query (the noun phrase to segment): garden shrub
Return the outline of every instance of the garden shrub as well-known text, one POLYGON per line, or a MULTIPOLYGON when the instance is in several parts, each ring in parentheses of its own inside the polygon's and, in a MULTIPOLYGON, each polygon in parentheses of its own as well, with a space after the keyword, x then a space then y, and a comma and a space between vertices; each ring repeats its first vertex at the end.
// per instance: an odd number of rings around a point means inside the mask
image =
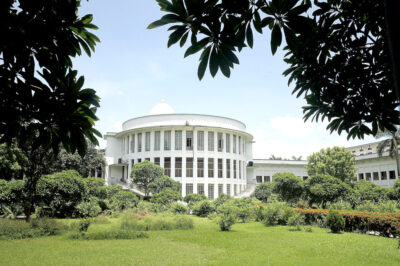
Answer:
POLYGON ((0 214, 5 218, 10 218, 14 219, 17 216, 23 213, 23 204, 25 200, 25 181, 21 180, 7 182, 6 180, 0 180, 0 214))
POLYGON ((83 178, 86 187, 85 196, 88 198, 92 197, 96 197, 100 199, 106 199, 108 196, 107 190, 107 186, 105 186, 104 179, 100 178, 89 177, 87 178, 83 178))
POLYGON ((278 203, 273 203, 267 204, 265 208, 263 209, 262 214, 263 223, 268 226, 280 224, 281 225, 285 225, 291 214, 292 215, 293 213, 290 207, 286 204, 282 202, 276 202, 278 203))
POLYGON ((187 214, 188 212, 188 208, 187 206, 183 204, 178 202, 175 202, 171 204, 170 209, 173 212, 171 213, 178 214, 187 214))
POLYGON ((273 183, 262 183, 258 185, 257 185, 254 192, 254 196, 259 200, 266 203, 272 194, 274 187, 273 183))
POLYGON ((235 223, 236 219, 237 211, 237 207, 232 204, 228 202, 226 202, 218 207, 217 210, 217 222, 219 226, 221 231, 230 231, 233 224, 235 223))
POLYGON ((352 206, 349 202, 343 201, 339 202, 336 202, 328 205, 328 209, 337 210, 352 210, 352 206))
POLYGON ((237 217, 242 223, 246 223, 247 222, 251 219, 252 215, 252 209, 248 207, 241 207, 237 209, 237 217))
POLYGON ((92 220, 92 223, 97 224, 109 224, 110 222, 110 220, 103 214, 101 215, 100 215, 96 217, 92 220))
POLYGON ((101 213, 101 209, 98 203, 98 199, 94 197, 93 197, 86 201, 82 202, 76 206, 76 216, 83 218, 91 217, 95 217, 99 215, 101 213))
POLYGON ((153 203, 146 201, 141 200, 137 205, 136 209, 140 211, 143 210, 145 210, 152 213, 159 213, 164 212, 168 210, 168 207, 164 205, 156 203, 153 203))
POLYGON ((301 228, 300 226, 304 224, 304 218, 302 214, 296 212, 288 218, 287 225, 296 227, 296 230, 299 231, 301 230, 301 228))
POLYGON ((189 208, 191 208, 198 202, 205 200, 207 200, 207 197, 205 195, 201 194, 187 194, 183 199, 184 202, 188 203, 189 208))
POLYGON ((36 194, 37 194, 40 206, 48 207, 52 210, 51 217, 71 217, 75 210, 75 208, 83 199, 86 191, 86 187, 85 183, 79 174, 79 173, 73 170, 67 170, 69 171, 64 171, 50 175, 42 176, 38 181, 36 189, 36 194))
POLYGON ((112 196, 110 200, 110 208, 113 210, 122 210, 136 207, 139 201, 138 198, 133 192, 129 191, 119 191, 112 196))
POLYGON ((339 232, 344 230, 345 226, 345 219, 337 211, 331 210, 328 214, 326 220, 327 225, 331 230, 334 233, 339 233, 339 232))
POLYGON ((206 217, 212 212, 215 210, 213 204, 208 200, 205 200, 198 202, 193 206, 193 210, 192 211, 194 215, 202 217, 206 217))
POLYGON ((78 231, 82 233, 87 231, 91 223, 90 219, 86 219, 88 218, 84 219, 83 219, 79 221, 78 226, 78 231))
POLYGON ((151 202, 160 204, 165 205, 167 205, 182 199, 181 195, 177 191, 167 188, 158 193, 155 193, 150 200, 151 202))
POLYGON ((221 193, 218 198, 213 201, 215 202, 213 202, 216 208, 219 206, 232 199, 233 198, 229 195, 224 193, 221 193))
POLYGON ((44 218, 40 218, 32 219, 30 222, 30 226, 34 229, 38 229, 42 234, 43 235, 49 236, 51 235, 55 235, 60 232, 62 228, 61 224, 54 219, 46 218, 48 217, 42 217, 44 218))
POLYGON ((147 213, 147 215, 141 215, 140 213, 132 212, 127 212, 122 215, 121 221, 120 228, 126 230, 148 231, 149 230, 161 230, 184 229, 191 229, 194 227, 192 218, 184 215, 170 216, 172 215, 163 215, 153 216, 147 213))

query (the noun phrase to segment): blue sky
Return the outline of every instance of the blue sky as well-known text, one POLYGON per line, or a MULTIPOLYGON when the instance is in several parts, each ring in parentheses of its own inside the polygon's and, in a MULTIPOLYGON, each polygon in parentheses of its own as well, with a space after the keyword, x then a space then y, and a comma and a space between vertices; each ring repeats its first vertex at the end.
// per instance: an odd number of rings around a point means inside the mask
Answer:
MULTIPOLYGON (((119 131, 123 121, 133 117, 147 115, 152 107, 164 98, 177 113, 196 113, 226 116, 243 121, 256 142, 253 148, 254 158, 267 158, 272 154, 285 157, 298 156, 306 156, 322 148, 335 145, 350 146, 375 141, 372 137, 361 140, 346 141, 346 135, 339 136, 335 133, 331 134, 325 130, 326 123, 303 123, 301 107, 306 103, 302 98, 298 99, 291 94, 292 88, 287 86, 287 80, 281 73, 288 67, 283 61, 283 53, 281 49, 272 57, 269 45, 269 34, 261 35, 255 32, 254 49, 245 48, 238 56, 241 64, 236 66, 228 80, 220 72, 213 79, 208 71, 202 81, 197 79, 198 54, 183 59, 184 50, 178 46, 167 48, 168 35, 167 26, 151 30, 146 29, 147 25, 163 16, 155 0, 116 0, 112 1, 100 0, 82 1, 82 8, 78 11, 81 16, 89 13, 94 15, 94 22, 100 29, 94 32, 102 40, 97 46, 94 54, 90 58, 84 55, 74 60, 74 65, 81 75, 85 76, 85 87, 95 88, 101 98, 101 106, 97 114, 100 119, 95 127, 102 132, 119 131)), ((105 147, 105 142, 101 140, 101 147, 105 147)))

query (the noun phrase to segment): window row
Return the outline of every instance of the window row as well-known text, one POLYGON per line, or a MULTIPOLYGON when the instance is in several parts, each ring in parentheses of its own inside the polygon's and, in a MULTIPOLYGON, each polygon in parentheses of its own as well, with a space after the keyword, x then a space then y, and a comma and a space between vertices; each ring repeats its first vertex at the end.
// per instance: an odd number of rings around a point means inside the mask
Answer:
POLYGON ((372 172, 363 173, 359 173, 358 176, 357 180, 364 180, 364 179, 368 181, 374 180, 375 181, 384 180, 388 180, 388 177, 391 181, 392 180, 396 179, 396 174, 395 170, 389 170, 391 171, 372 172))
POLYGON ((218 152, 236 153, 241 154, 245 149, 245 144, 241 136, 225 133, 220 133, 200 131, 196 131, 196 139, 193 131, 185 131, 185 138, 183 138, 183 130, 177 130, 173 131, 169 130, 164 131, 156 131, 152 134, 149 132, 138 133, 129 135, 124 137, 122 143, 122 149, 124 154, 146 151, 160 151, 162 147, 163 151, 176 150, 182 150, 184 146, 185 150, 193 150, 195 141, 197 144, 197 151, 205 151, 205 137, 207 140, 207 151, 215 151, 215 145, 218 152), (172 147, 172 132, 174 132, 174 147, 172 147), (160 139, 162 134, 163 140, 160 139))
MULTIPOLYGON (((185 173, 185 177, 194 177, 194 172, 198 172, 197 173, 196 177, 200 178, 205 177, 212 178, 216 177, 219 178, 223 178, 223 169, 227 170, 226 171, 226 178, 240 179, 245 178, 244 174, 245 168, 245 161, 216 158, 218 159, 212 158, 195 158, 197 162, 197 167, 195 167, 194 161, 194 157, 188 157, 184 158, 180 157, 164 157, 164 163, 165 164, 161 165, 160 157, 154 157, 154 163, 164 168, 164 174, 170 176, 171 176, 172 161, 170 160, 174 159, 174 173, 173 177, 183 177, 183 173, 185 173), (183 160, 185 160, 186 166, 184 169, 183 165, 183 160)), ((133 167, 135 163, 139 163, 142 162, 142 159, 137 159, 136 162, 133 158, 131 161, 131 166, 133 167)), ((143 159, 150 161, 150 158, 143 159)))
MULTIPOLYGON (((272 182, 272 177, 270 176, 262 176, 258 175, 257 177, 256 175, 256 182, 259 183, 268 182, 272 182)), ((302 178, 303 182, 304 181, 309 177, 307 176, 297 176, 301 178, 302 178)))
MULTIPOLYGON (((237 195, 243 191, 244 191, 245 186, 244 185, 234 184, 226 184, 226 191, 224 192, 224 184, 208 184, 207 187, 207 194, 208 198, 212 200, 213 199, 215 198, 215 190, 217 193, 217 197, 224 193, 224 194, 232 195, 237 195)), ((194 184, 192 183, 186 183, 185 186, 186 191, 186 195, 195 193, 194 192, 194 184)), ((199 183, 196 186, 197 190, 197 194, 202 195, 206 194, 205 193, 205 184, 199 183)))

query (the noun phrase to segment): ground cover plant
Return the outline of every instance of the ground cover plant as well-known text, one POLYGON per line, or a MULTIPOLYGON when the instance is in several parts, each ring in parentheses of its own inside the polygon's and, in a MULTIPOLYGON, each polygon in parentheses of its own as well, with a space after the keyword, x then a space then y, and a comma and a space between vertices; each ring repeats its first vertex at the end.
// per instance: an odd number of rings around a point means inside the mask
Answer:
MULTIPOLYGON (((68 239, 66 234, 13 241, 0 241, 0 265, 31 265, 38 261, 41 265, 125 265, 129 264, 152 265, 222 264, 227 265, 317 265, 333 263, 337 265, 397 265, 400 260, 400 253, 397 247, 397 240, 393 239, 352 233, 331 234, 329 229, 312 227, 312 232, 298 231, 289 231, 290 227, 284 226, 274 226, 266 227, 260 222, 238 223, 233 225, 230 232, 221 232, 218 225, 213 221, 203 218, 191 216, 194 222, 194 228, 190 230, 152 230, 145 232, 149 238, 99 240, 93 241, 68 239)), ((88 235, 95 234, 99 235, 103 232, 118 227, 121 218, 108 218, 111 223, 103 224, 91 223, 87 231, 88 235)))

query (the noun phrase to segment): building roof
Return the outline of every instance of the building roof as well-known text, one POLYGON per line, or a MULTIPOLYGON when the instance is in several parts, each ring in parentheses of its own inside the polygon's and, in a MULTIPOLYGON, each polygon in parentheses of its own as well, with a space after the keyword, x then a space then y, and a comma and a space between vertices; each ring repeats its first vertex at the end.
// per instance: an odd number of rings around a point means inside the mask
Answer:
POLYGON ((153 107, 150 112, 149 115, 170 114, 174 114, 175 112, 173 108, 167 103, 163 100, 161 102, 153 107))

